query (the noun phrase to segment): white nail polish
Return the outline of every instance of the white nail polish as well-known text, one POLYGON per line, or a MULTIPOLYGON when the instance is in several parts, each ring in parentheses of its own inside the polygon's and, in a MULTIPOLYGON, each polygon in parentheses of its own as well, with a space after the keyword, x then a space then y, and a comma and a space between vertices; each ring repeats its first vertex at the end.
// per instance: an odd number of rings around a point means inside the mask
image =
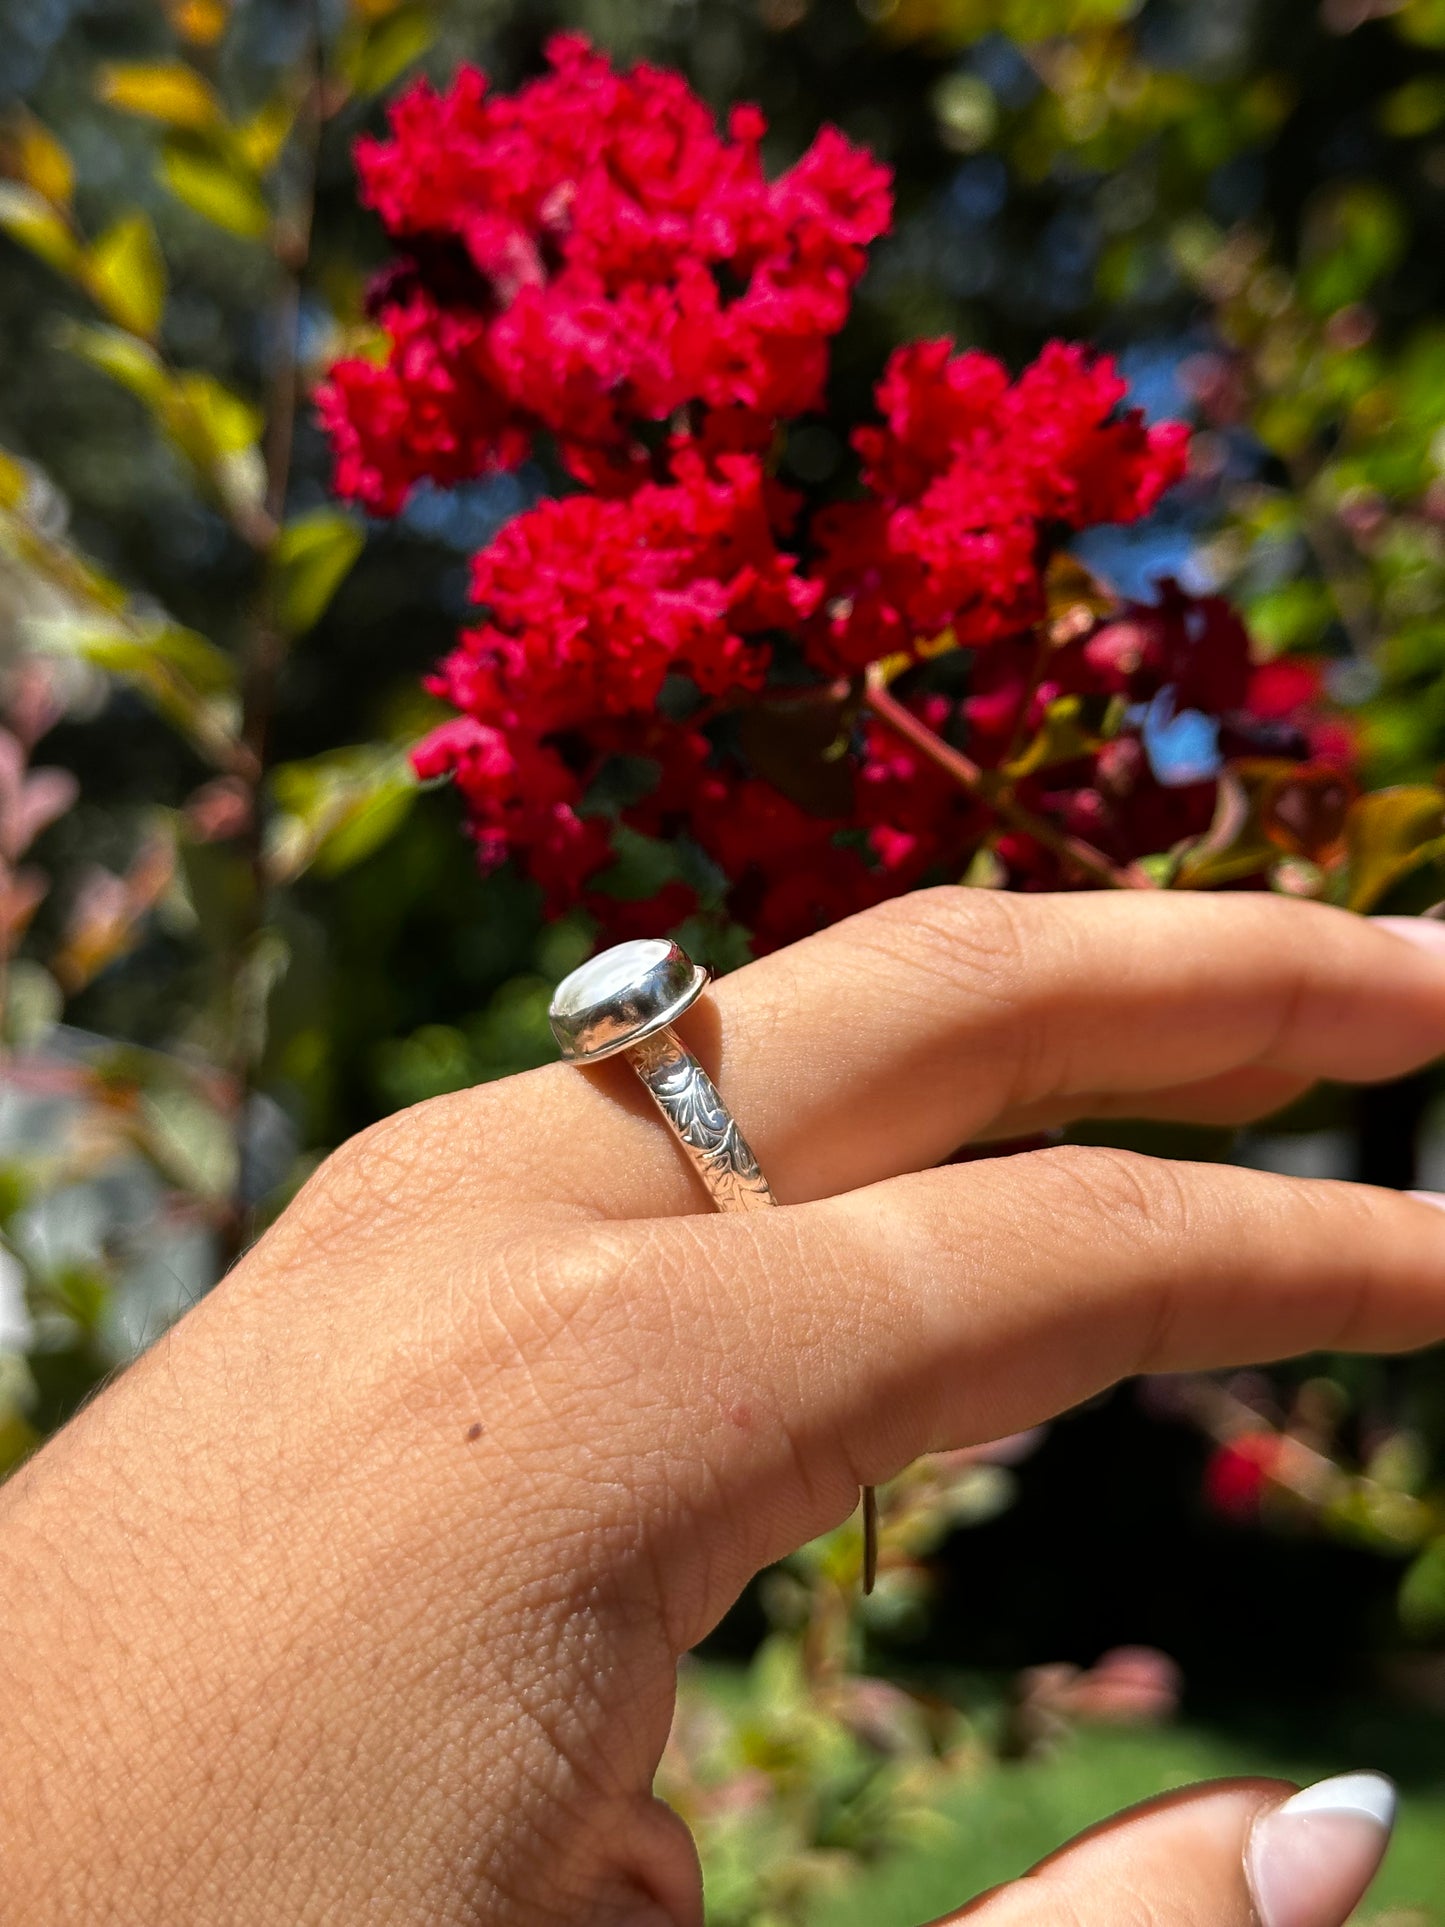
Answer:
POLYGON ((1392 1782, 1375 1772, 1356 1772, 1335 1777, 1305 1789, 1262 1817, 1253 1828, 1246 1853, 1246 1869, 1262 1927, 1342 1927, 1373 1878, 1386 1851, 1398 1804, 1392 1782))

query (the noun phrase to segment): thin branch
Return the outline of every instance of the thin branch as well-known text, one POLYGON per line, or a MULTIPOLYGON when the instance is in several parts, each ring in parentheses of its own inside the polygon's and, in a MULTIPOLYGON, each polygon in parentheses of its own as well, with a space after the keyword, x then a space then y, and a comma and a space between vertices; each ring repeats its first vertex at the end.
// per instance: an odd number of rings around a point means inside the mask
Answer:
POLYGON ((1137 865, 1118 865, 1089 843, 1068 833, 1021 803, 1008 785, 944 741, 893 695, 881 667, 874 663, 865 674, 864 703, 871 712, 1012 827, 1028 835, 1102 885, 1113 889, 1155 889, 1159 886, 1137 865))
MULTIPOLYGON (((311 250, 325 78, 319 7, 314 7, 311 37, 311 72, 297 122, 298 156, 296 188, 292 204, 278 216, 275 246, 285 276, 273 321, 275 342, 266 413, 264 513, 276 535, 283 521, 290 479, 297 417, 301 399, 299 336, 303 285, 311 250)), ((264 587, 262 603, 245 664, 242 736, 262 768, 286 645, 271 604, 269 586, 264 587)))
POLYGON ((246 1129, 256 1067, 255 1026, 245 987, 256 943, 265 927, 270 891, 265 861, 264 784, 270 735, 288 645, 276 613, 268 560, 285 517, 301 389, 299 334, 303 287, 312 245, 320 139, 325 111, 324 45, 319 0, 313 0, 306 81, 296 128, 295 190, 277 218, 274 249, 284 275, 273 318, 273 353, 264 446, 266 478, 262 513, 272 534, 260 551, 265 570, 242 663, 242 740, 252 761, 247 858, 250 871, 249 903, 238 927, 230 964, 233 1039, 230 1069, 237 1166, 236 1188, 221 1228, 223 1269, 235 1261, 247 1242, 250 1214, 246 1129))

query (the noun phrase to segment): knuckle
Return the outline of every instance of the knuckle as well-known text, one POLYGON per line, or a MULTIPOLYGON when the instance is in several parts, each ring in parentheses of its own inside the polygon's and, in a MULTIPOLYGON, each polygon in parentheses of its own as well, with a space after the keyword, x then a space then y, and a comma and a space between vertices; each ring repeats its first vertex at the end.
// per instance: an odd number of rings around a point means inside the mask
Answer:
POLYGON ((491 1295, 491 1308, 523 1360, 569 1361, 569 1369, 590 1382, 630 1375, 639 1380, 676 1358, 680 1347, 696 1349, 705 1338, 697 1323, 697 1278, 707 1263, 703 1243, 692 1236, 686 1222, 662 1224, 617 1221, 589 1225, 543 1240, 530 1240, 510 1254, 499 1285, 491 1295), (683 1331, 684 1303, 692 1306, 692 1328, 683 1331))
POLYGON ((1125 1228, 1132 1237, 1142 1233, 1165 1241, 1185 1237, 1189 1231, 1188 1197, 1177 1167, 1165 1160, 1107 1146, 1063 1145, 1027 1154, 1032 1174, 1048 1193, 1051 1206, 1058 1212, 1072 1214, 1090 1226, 1106 1225, 1125 1228))
POLYGON ((288 1214, 296 1226, 304 1226, 313 1239, 326 1244, 364 1230, 386 1229, 411 1216, 417 1208, 416 1183, 420 1162, 414 1113, 405 1112, 369 1127, 334 1150, 306 1183, 288 1214))
POLYGON ((555 1353, 565 1342, 594 1350, 612 1322, 625 1313, 631 1294, 624 1286, 630 1271, 625 1225, 585 1227, 559 1238, 528 1244, 505 1267, 490 1305, 524 1359, 555 1353))
POLYGON ((852 934, 868 949, 881 952, 888 960, 929 977, 997 995, 1015 988, 1024 970, 1037 913, 1025 898, 1004 892, 942 884, 889 901, 865 913, 851 925, 852 934))
POLYGON ((489 1141, 489 1113, 475 1091, 463 1091, 418 1103, 364 1129, 332 1151, 299 1192, 286 1216, 313 1241, 327 1245, 362 1234, 393 1239, 412 1235, 431 1212, 439 1194, 451 1196, 463 1172, 476 1172, 480 1145, 489 1141))

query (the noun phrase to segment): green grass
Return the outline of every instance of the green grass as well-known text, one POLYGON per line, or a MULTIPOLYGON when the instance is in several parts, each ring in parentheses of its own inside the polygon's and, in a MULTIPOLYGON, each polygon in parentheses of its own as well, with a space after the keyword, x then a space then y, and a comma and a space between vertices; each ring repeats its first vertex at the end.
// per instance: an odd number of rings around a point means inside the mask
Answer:
POLYGON ((992 1766, 950 1789, 940 1804, 935 1837, 865 1871, 816 1907, 811 1927, 913 1927, 1018 1874, 1081 1829, 1130 1804, 1199 1779, 1265 1773, 1304 1782, 1356 1766, 1377 1765, 1400 1776, 1402 1814, 1387 1862, 1359 1919, 1399 1927, 1445 1927, 1445 1722, 1421 1716, 1383 1716, 1367 1712, 1356 1719, 1333 1719, 1323 1744, 1292 1746, 1257 1720, 1248 1734, 1181 1725, 1157 1729, 1096 1728, 1077 1732, 1052 1759, 992 1766), (1343 1750, 1373 1739, 1369 1755, 1343 1750))

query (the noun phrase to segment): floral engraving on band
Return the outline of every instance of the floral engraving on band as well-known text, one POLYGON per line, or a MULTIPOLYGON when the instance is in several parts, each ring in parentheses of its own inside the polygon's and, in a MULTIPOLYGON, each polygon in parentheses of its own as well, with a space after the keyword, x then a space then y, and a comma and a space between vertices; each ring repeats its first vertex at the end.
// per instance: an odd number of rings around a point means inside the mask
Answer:
POLYGON ((776 1202, 753 1154, 717 1090, 699 1063, 665 1030, 639 1043, 630 1054, 639 1076, 679 1138, 720 1211, 756 1210, 776 1202))

